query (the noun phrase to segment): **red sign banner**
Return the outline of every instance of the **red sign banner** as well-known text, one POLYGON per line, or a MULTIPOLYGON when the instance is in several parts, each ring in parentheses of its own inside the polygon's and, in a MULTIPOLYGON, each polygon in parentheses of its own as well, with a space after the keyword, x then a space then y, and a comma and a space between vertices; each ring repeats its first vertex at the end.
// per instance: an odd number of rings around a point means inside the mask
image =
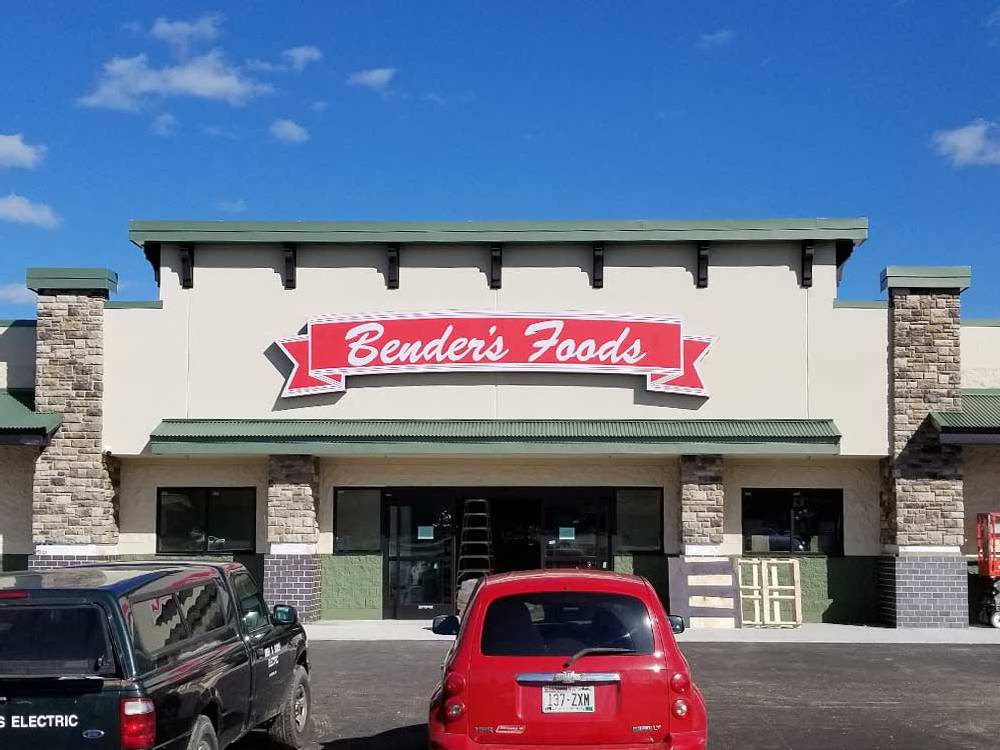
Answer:
POLYGON ((676 318, 588 313, 454 312, 420 313, 338 315, 318 317, 307 322, 306 333, 275 342, 294 364, 281 395, 288 397, 346 390, 346 376, 394 373, 433 372, 562 372, 630 374, 647 375, 647 390, 708 397, 697 366, 714 342, 710 337, 685 335, 682 321, 676 318))

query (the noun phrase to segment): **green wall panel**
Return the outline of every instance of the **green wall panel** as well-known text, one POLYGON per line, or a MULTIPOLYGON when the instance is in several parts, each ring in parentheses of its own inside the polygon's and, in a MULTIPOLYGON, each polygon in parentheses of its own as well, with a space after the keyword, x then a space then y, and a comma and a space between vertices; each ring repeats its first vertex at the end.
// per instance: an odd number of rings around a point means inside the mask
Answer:
POLYGON ((382 619, 383 588, 382 579, 383 557, 379 554, 321 555, 321 619, 382 619))
POLYGON ((878 622, 878 557, 848 557, 836 558, 804 557, 799 559, 802 595, 803 618, 805 622, 817 622, 851 624, 878 622))

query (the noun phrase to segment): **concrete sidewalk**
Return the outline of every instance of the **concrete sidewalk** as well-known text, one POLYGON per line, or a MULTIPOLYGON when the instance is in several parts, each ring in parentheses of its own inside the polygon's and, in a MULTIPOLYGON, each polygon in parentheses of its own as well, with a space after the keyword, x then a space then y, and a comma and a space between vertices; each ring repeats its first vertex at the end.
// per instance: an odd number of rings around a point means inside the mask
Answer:
MULTIPOLYGON (((941 629, 895 629, 878 627, 808 623, 796 628, 762 628, 690 630, 677 637, 678 643, 715 642, 738 643, 816 643, 953 644, 984 644, 1000 646, 1000 629, 976 627, 961 630, 941 629)), ((453 637, 433 635, 430 620, 340 620, 312 623, 305 626, 310 639, 314 641, 448 641, 453 637)))

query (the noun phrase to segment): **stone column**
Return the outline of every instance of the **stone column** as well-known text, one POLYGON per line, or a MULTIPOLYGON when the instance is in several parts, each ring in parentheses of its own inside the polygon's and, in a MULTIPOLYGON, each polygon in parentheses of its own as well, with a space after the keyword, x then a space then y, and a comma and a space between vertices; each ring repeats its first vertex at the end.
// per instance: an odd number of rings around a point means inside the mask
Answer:
POLYGON ((28 287, 37 292, 36 377, 35 402, 37 411, 61 414, 62 423, 36 461, 32 493, 32 525, 33 551, 28 567, 52 567, 113 557, 118 551, 118 523, 115 503, 116 491, 102 448, 104 355, 103 322, 105 302, 117 286, 117 275, 106 269, 29 268, 28 287))
POLYGON ((680 496, 682 556, 671 560, 669 575, 671 613, 681 615, 695 628, 734 628, 738 621, 736 607, 739 600, 732 559, 722 556, 724 525, 723 457, 719 455, 686 455, 680 457, 680 496))
POLYGON ((899 627, 966 627, 969 623, 967 565, 959 552, 964 540, 964 508, 961 446, 944 445, 927 417, 931 411, 961 411, 960 293, 969 286, 971 273, 969 267, 888 267, 882 274, 882 285, 889 295, 888 327, 889 354, 888 413, 890 457, 886 465, 881 514, 884 557, 880 567, 881 610, 886 623, 899 627))
POLYGON ((297 607, 301 621, 313 621, 320 617, 320 569, 316 549, 318 541, 317 509, 319 497, 319 465, 316 457, 305 455, 269 456, 267 510, 267 532, 268 550, 264 558, 264 595, 269 605, 288 604, 297 607))

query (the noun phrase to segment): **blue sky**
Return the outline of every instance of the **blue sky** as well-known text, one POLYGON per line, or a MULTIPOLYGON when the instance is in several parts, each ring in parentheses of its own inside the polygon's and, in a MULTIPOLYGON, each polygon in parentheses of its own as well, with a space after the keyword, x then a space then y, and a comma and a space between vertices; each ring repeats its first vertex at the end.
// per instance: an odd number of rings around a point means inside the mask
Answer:
POLYGON ((849 263, 840 292, 843 298, 878 298, 878 271, 886 264, 972 264, 974 287, 963 297, 966 317, 1000 317, 1000 259, 996 237, 1000 210, 1000 1, 807 3, 527 2, 74 3, 38 1, 4 5, 0 75, 0 317, 30 317, 34 309, 22 286, 28 265, 107 265, 122 274, 121 299, 154 298, 151 270, 126 237, 129 218, 416 220, 870 216, 870 238, 849 263))

